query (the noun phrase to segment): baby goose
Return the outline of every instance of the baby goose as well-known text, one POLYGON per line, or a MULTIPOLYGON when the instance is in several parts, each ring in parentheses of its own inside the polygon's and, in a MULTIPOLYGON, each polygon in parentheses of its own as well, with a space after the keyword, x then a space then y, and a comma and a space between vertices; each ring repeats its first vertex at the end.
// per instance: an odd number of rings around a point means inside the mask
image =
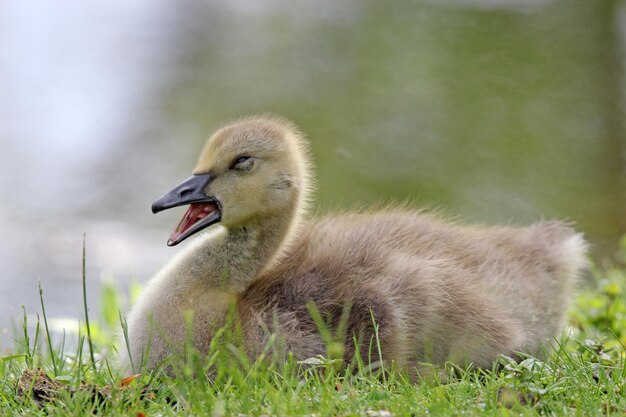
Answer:
POLYGON ((131 358, 153 368, 170 354, 180 352, 188 337, 184 311, 193 312, 191 333, 193 344, 200 352, 207 352, 214 330, 224 325, 229 304, 235 304, 248 352, 253 356, 265 346, 272 332, 279 335, 283 348, 300 360, 326 353, 326 347, 307 306, 311 302, 332 327, 337 327, 345 310, 345 360, 353 358, 357 336, 364 359, 379 360, 377 350, 367 348, 378 333, 383 360, 392 360, 400 366, 413 367, 424 361, 437 364, 449 361, 489 368, 498 355, 537 351, 541 343, 559 334, 577 276, 586 263, 586 244, 581 235, 558 221, 540 223, 524 228, 463 226, 428 214, 395 208, 374 212, 348 213, 311 220, 305 219, 311 186, 311 170, 307 144, 293 123, 274 117, 248 117, 220 129, 207 141, 191 177, 152 204, 153 213, 181 205, 190 205, 167 243, 172 246, 207 228, 152 279, 127 318, 131 358))

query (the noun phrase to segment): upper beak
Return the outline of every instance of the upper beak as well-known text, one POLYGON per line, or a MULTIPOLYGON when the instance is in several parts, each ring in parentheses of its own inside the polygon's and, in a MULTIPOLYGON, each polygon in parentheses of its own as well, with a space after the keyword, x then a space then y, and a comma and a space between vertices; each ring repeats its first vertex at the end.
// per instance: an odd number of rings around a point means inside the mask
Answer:
POLYGON ((194 203, 214 201, 214 199, 205 194, 204 190, 211 180, 211 176, 208 172, 207 174, 193 175, 175 187, 175 188, 158 199, 152 204, 152 212, 155 213, 171 208, 194 203))

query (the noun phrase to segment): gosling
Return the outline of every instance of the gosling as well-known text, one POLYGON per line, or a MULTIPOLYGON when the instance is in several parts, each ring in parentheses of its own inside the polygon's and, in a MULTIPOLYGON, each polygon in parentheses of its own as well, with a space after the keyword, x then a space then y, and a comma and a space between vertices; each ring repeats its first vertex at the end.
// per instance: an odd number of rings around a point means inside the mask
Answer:
POLYGON ((150 281, 128 317, 129 358, 153 369, 169 356, 182 353, 189 338, 198 351, 206 354, 215 331, 226 324, 228 308, 234 304, 248 354, 253 358, 264 349, 273 334, 279 335, 281 348, 302 360, 326 353, 326 345, 310 312, 311 304, 335 331, 341 325, 346 333, 343 357, 348 362, 360 351, 364 361, 394 362, 396 366, 415 369, 423 363, 440 364, 450 361, 463 366, 490 367, 500 354, 513 355, 519 352, 539 353, 543 343, 560 334, 577 277, 585 266, 587 245, 582 236, 560 221, 541 222, 525 228, 466 226, 426 213, 397 206, 376 211, 353 212, 308 219, 307 214, 312 188, 312 167, 307 142, 294 124, 281 118, 261 116, 242 119, 218 130, 205 144, 192 176, 153 203, 153 213, 187 204, 188 208, 167 242, 172 247, 193 235, 197 236, 150 281), (368 348, 373 339, 379 342, 381 352, 368 348))

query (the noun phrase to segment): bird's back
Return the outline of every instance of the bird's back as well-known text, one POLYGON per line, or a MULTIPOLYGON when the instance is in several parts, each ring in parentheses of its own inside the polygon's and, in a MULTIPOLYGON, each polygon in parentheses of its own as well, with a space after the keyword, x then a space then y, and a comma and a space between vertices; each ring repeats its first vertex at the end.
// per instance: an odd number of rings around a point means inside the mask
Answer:
MULTIPOLYGON (((330 323, 337 325, 347 303, 351 310, 347 331, 360 332, 365 340, 373 337, 372 315, 377 324, 384 356, 402 361, 414 359, 435 362, 466 360, 487 367, 498 353, 535 349, 542 341, 559 334, 577 273, 585 263, 586 244, 570 227, 558 222, 539 223, 525 228, 464 226, 421 212, 391 211, 356 213, 322 217, 305 226, 278 264, 253 284, 242 297, 244 315, 253 314, 279 326, 273 330, 286 333, 287 348, 300 357, 325 352, 316 324, 311 320, 307 302, 313 302, 330 323)), ((247 330, 258 332, 255 339, 262 343, 264 330, 252 323, 247 330)), ((352 353, 355 346, 349 347, 347 352, 352 353)))

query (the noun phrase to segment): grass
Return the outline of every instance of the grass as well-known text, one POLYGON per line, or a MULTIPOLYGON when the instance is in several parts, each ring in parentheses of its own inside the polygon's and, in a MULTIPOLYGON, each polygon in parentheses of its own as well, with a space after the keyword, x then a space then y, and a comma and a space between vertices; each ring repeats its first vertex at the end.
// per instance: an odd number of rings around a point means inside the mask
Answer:
MULTIPOLYGON (((544 362, 529 356, 518 362, 503 356, 492 370, 460 370, 450 366, 443 370, 444 378, 432 378, 417 383, 410 381, 405 374, 389 369, 373 370, 361 363, 351 372, 338 367, 335 359, 311 358, 305 366, 292 358, 280 363, 266 358, 252 363, 243 353, 235 336, 224 329, 214 338, 209 355, 204 359, 191 350, 177 367, 176 378, 169 378, 160 371, 129 377, 116 371, 111 358, 115 357, 112 332, 120 332, 119 295, 112 287, 105 286, 102 295, 103 313, 88 326, 83 326, 73 343, 51 337, 45 312, 44 291, 40 288, 42 318, 29 325, 25 312, 21 331, 16 335, 14 348, 0 359, 0 415, 82 416, 92 414, 128 416, 177 416, 184 415, 237 416, 242 415, 313 416, 493 415, 626 415, 626 238, 615 261, 595 268, 596 286, 581 292, 574 304, 570 317, 571 335, 555 344, 544 362)), ((85 298, 85 313, 89 307, 85 298)))

